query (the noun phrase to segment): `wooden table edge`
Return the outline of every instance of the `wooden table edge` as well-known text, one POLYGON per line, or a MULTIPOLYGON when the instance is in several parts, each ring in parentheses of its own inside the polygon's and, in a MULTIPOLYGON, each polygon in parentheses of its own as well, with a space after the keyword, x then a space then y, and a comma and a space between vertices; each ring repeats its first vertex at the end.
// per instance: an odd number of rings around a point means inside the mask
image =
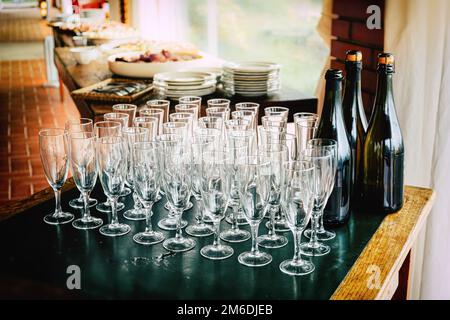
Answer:
POLYGON ((377 230, 372 236, 368 243, 338 287, 330 298, 332 300, 369 300, 373 299, 377 300, 385 298, 385 294, 391 281, 399 270, 414 242, 421 228, 425 227, 425 222, 429 215, 435 200, 436 195, 434 191, 428 188, 414 187, 412 188, 420 188, 431 192, 430 196, 421 210, 421 212, 416 222, 412 228, 400 252, 396 254, 396 258, 385 278, 380 280, 382 284, 379 289, 374 288, 372 292, 377 292, 375 296, 369 293, 361 295, 361 291, 355 290, 355 287, 360 288, 366 288, 369 275, 361 280, 358 276, 362 270, 366 273, 364 262, 374 260, 369 257, 377 254, 378 245, 374 239, 383 232, 383 228, 389 223, 385 218, 380 225, 377 230), (346 284, 348 282, 352 283, 352 288, 348 288, 346 284))

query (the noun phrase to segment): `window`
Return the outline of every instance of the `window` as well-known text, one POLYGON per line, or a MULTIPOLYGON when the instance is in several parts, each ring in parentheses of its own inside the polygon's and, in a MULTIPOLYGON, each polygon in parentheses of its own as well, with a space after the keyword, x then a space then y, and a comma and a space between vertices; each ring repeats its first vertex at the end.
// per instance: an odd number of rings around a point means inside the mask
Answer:
POLYGON ((282 85, 299 90, 308 94, 314 94, 323 66, 329 54, 328 49, 316 30, 322 8, 322 0, 183 0, 145 1, 139 0, 147 10, 138 9, 143 20, 152 20, 145 16, 156 10, 150 10, 151 3, 159 3, 158 19, 165 26, 140 28, 142 32, 153 38, 161 38, 165 32, 172 38, 166 40, 185 40, 193 43, 200 49, 226 60, 236 61, 257 60, 279 62, 282 66, 282 85), (175 24, 178 31, 173 33, 175 24), (166 12, 161 12, 163 6, 166 12), (156 31, 151 35, 151 29, 156 31))

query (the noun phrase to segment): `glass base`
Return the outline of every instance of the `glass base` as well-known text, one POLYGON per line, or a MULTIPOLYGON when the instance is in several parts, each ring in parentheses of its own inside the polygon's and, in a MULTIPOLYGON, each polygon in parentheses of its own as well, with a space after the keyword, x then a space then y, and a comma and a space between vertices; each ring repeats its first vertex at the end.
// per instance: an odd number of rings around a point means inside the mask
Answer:
POLYGON ((70 213, 64 212, 60 212, 60 213, 56 215, 52 214, 54 213, 46 215, 43 219, 44 221, 45 222, 52 225, 56 225, 65 224, 70 222, 74 219, 74 215, 70 213))
POLYGON ((309 242, 305 242, 300 245, 301 254, 303 254, 309 256, 322 256, 328 254, 331 250, 329 246, 319 242, 312 244, 309 242))
MULTIPOLYGON (((164 218, 159 221, 157 225, 158 225, 158 227, 164 230, 171 231, 176 230, 177 228, 177 218, 164 218)), ((185 228, 186 227, 188 223, 186 220, 182 220, 181 223, 181 228, 185 228)))
POLYGON ((146 219, 146 215, 145 210, 141 209, 132 209, 125 211, 123 215, 125 219, 136 221, 144 220, 146 219))
MULTIPOLYGON (((77 198, 69 201, 69 206, 76 209, 83 209, 84 207, 84 201, 79 198, 77 198)), ((91 198, 89 200, 89 207, 93 207, 93 206, 97 205, 98 202, 97 199, 91 198)))
POLYGON ((224 245, 221 244, 217 245, 208 245, 204 247, 200 250, 201 255, 206 258, 208 259, 215 260, 220 260, 225 259, 231 257, 234 253, 234 252, 233 248, 227 245, 224 245))
MULTIPOLYGON (((237 224, 240 226, 244 225, 248 225, 248 222, 243 214, 238 214, 237 219, 237 224)), ((225 218, 226 223, 233 224, 232 220, 232 216, 230 215, 225 218)))
POLYGON ((168 239, 163 242, 163 247, 167 250, 174 252, 182 252, 190 250, 195 247, 196 243, 195 240, 183 237, 179 238, 177 238, 173 237, 168 239))
POLYGON ((315 268, 314 264, 308 261, 303 260, 299 262, 294 262, 294 260, 290 259, 291 260, 286 260, 281 263, 279 267, 281 271, 289 275, 299 276, 308 274, 313 272, 315 268))
POLYGON ((185 231, 188 235, 196 237, 205 237, 213 234, 214 230, 212 226, 204 223, 200 223, 202 224, 196 224, 188 226, 185 231))
MULTIPOLYGON (((335 238, 336 237, 336 233, 333 231, 324 230, 323 232, 319 232, 319 231, 316 232, 318 240, 321 241, 327 241, 335 238)), ((309 229, 304 231, 304 236, 309 239, 311 238, 311 229, 309 229)))
POLYGON ((131 229, 130 225, 118 223, 116 224, 109 224, 101 227, 99 231, 102 235, 114 237, 115 236, 121 236, 127 234, 131 229))
POLYGON ((83 218, 77 219, 72 222, 72 226, 77 229, 87 230, 88 229, 94 229, 99 227, 103 224, 103 220, 99 218, 96 218, 91 216, 91 217, 87 219, 83 218))
POLYGON ((133 236, 133 239, 136 243, 144 245, 150 245, 162 242, 165 238, 163 234, 160 232, 151 231, 149 232, 144 232, 138 233, 133 236))
MULTIPOLYGON (((190 201, 189 201, 186 207, 183 211, 185 211, 189 210, 193 207, 193 203, 190 201)), ((164 206, 165 209, 169 211, 171 211, 170 205, 167 201, 166 204, 164 206)))
POLYGON ((220 238, 225 241, 233 243, 243 242, 251 238, 251 234, 248 231, 240 229, 233 229, 231 228, 227 230, 220 233, 220 238))
POLYGON ((124 188, 120 194, 120 197, 125 197, 131 194, 132 192, 130 188, 126 187, 124 187, 124 188))
MULTIPOLYGON (((287 220, 281 219, 275 221, 275 231, 280 232, 286 232, 290 231, 290 229, 286 221, 287 220)), ((270 221, 268 223, 267 221, 265 225, 269 230, 270 228, 270 221)))
POLYGON ((244 252, 239 255, 238 258, 239 263, 240 263, 246 266, 253 267, 259 267, 267 265, 272 261, 272 257, 270 254, 263 252, 259 251, 255 252, 247 251, 249 252, 244 252))
MULTIPOLYGON (((96 206, 96 210, 105 213, 110 213, 111 211, 111 205, 108 203, 106 202, 102 202, 104 203, 101 203, 96 206)), ((121 202, 117 202, 117 211, 120 211, 124 209, 125 205, 121 202)))
POLYGON ((205 215, 203 217, 203 222, 208 223, 213 223, 213 221, 209 216, 205 215))
POLYGON ((281 235, 272 235, 266 234, 258 237, 257 240, 258 245, 265 248, 279 248, 284 246, 287 245, 288 241, 286 237, 281 235))

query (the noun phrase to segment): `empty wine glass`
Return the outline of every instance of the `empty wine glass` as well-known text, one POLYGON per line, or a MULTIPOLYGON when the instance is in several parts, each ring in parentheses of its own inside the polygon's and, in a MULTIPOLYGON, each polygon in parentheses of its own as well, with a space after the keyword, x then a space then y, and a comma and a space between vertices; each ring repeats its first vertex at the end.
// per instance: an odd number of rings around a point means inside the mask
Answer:
POLYGON ((215 99, 211 99, 207 100, 207 104, 208 108, 214 107, 221 108, 227 108, 228 113, 228 117, 226 120, 230 119, 229 118, 229 114, 230 100, 221 98, 217 98, 215 99))
MULTIPOLYGON (((170 156, 170 152, 171 152, 173 148, 180 144, 183 144, 183 140, 181 135, 170 133, 157 136, 157 140, 161 148, 161 159, 165 159, 166 156, 170 156)), ((171 205, 166 192, 165 187, 165 183, 161 182, 161 187, 166 195, 167 201, 165 205, 165 209, 169 212, 167 217, 162 219, 158 223, 158 227, 164 230, 172 231, 173 230, 177 230, 178 218, 176 213, 171 205)), ((186 220, 181 219, 181 228, 185 228, 188 224, 186 220)), ((185 209, 186 210, 190 209, 190 205, 192 208, 192 204, 189 200, 187 206, 185 209)), ((182 124, 186 125, 185 123, 182 124)), ((164 168, 164 166, 161 167, 164 168)), ((162 174, 161 177, 162 180, 162 174)))
POLYGON ((201 114, 201 104, 202 98, 197 96, 184 96, 179 98, 179 103, 182 104, 195 104, 198 108, 198 116, 202 115, 201 114))
MULTIPOLYGON (((129 127, 122 130, 123 136, 126 142, 127 151, 128 155, 127 160, 127 184, 134 189, 133 157, 134 157, 133 147, 135 143, 139 142, 143 142, 147 141, 148 135, 148 129, 143 127, 129 127)), ((134 207, 124 212, 123 215, 126 219, 133 220, 142 220, 146 219, 146 214, 144 210, 142 210, 142 205, 135 190, 132 195, 134 202, 134 207)))
POLYGON ((201 192, 204 203, 205 213, 213 221, 214 229, 214 240, 212 245, 207 245, 200 250, 201 255, 206 258, 214 260, 226 259, 233 255, 234 251, 230 246, 221 244, 219 236, 220 232, 220 222, 223 218, 227 209, 231 183, 231 177, 232 173, 227 169, 230 163, 225 152, 221 151, 208 151, 203 153, 201 179, 201 192))
POLYGON ((229 163, 227 166, 230 182, 229 197, 229 201, 228 205, 232 208, 232 212, 229 218, 232 226, 231 228, 220 233, 220 238, 225 241, 230 242, 242 242, 248 240, 252 235, 247 231, 239 228, 238 219, 240 206, 238 184, 238 172, 239 160, 249 157, 249 145, 244 142, 237 139, 232 139, 224 148, 225 153, 229 158, 229 163))
POLYGON ((152 211, 151 213, 152 207, 156 200, 159 193, 160 184, 161 166, 159 156, 159 150, 157 142, 136 142, 133 147, 134 152, 133 161, 134 188, 139 198, 145 209, 146 219, 146 226, 144 232, 137 233, 133 236, 133 240, 137 243, 147 245, 155 244, 163 241, 165 237, 161 232, 153 231, 151 221, 152 211))
POLYGON ((222 132, 224 126, 223 123, 224 121, 222 117, 212 116, 208 116, 200 118, 199 117, 198 126, 200 128, 208 128, 221 130, 219 131, 222 132))
POLYGON ((280 270, 285 273, 291 275, 305 275, 314 271, 315 267, 310 261, 303 260, 301 256, 300 244, 301 240, 301 235, 308 223, 310 219, 314 201, 314 184, 315 175, 314 166, 311 162, 305 161, 295 161, 284 164, 284 178, 281 196, 281 207, 286 217, 289 226, 293 234, 294 240, 294 258, 283 261, 280 265, 280 270))
POLYGON ((237 103, 235 106, 236 111, 250 111, 254 113, 254 116, 253 129, 257 129, 256 128, 259 122, 259 109, 260 105, 258 103, 250 102, 240 102, 242 103, 237 103))
POLYGON ((297 138, 297 149, 299 157, 303 151, 307 148, 307 142, 313 138, 317 128, 317 124, 318 116, 312 113, 294 113, 295 134, 297 138))
POLYGON ((322 148, 308 148, 303 151, 301 159, 311 162, 315 168, 315 178, 313 187, 314 187, 313 191, 314 199, 311 222, 312 229, 309 242, 305 242, 300 245, 301 252, 306 255, 311 256, 320 256, 330 253, 330 247, 322 242, 321 243, 317 237, 317 232, 319 225, 319 220, 327 201, 329 189, 329 182, 332 168, 333 156, 329 151, 322 148))
POLYGON ((254 129, 256 128, 255 123, 256 119, 255 116, 255 112, 250 110, 241 110, 239 111, 235 111, 231 112, 232 119, 241 119, 249 121, 250 123, 251 128, 254 129))
POLYGON ((182 214, 188 203, 191 193, 191 165, 189 152, 188 148, 181 143, 181 139, 179 136, 174 138, 171 144, 165 143, 162 150, 161 161, 163 169, 162 174, 166 196, 176 216, 177 225, 175 237, 170 238, 164 241, 163 247, 169 251, 178 252, 186 251, 194 248, 196 244, 195 240, 187 238, 183 236, 181 223, 182 219, 182 214))
POLYGON ((269 264, 272 260, 272 256, 265 252, 260 251, 257 244, 258 232, 259 225, 263 218, 268 207, 268 203, 270 194, 272 175, 270 162, 264 160, 257 156, 252 156, 242 159, 238 162, 237 171, 239 198, 246 218, 250 226, 252 238, 252 243, 251 250, 240 254, 238 260, 241 264, 252 267, 257 267, 269 264))
POLYGON ((144 108, 139 111, 139 116, 142 117, 156 117, 158 120, 158 127, 157 134, 162 134, 163 132, 164 114, 164 110, 157 108, 150 108, 146 107, 148 108, 144 108))
POLYGON ((179 122, 186 123, 188 127, 188 136, 187 141, 190 141, 193 133, 193 114, 188 112, 177 112, 169 115, 169 118, 171 122, 179 122))
POLYGON ((188 226, 186 229, 186 233, 192 236, 199 237, 209 236, 214 233, 213 228, 204 222, 204 205, 201 193, 201 181, 202 169, 203 153, 207 151, 213 151, 215 148, 215 138, 210 136, 211 137, 200 137, 202 138, 194 137, 195 141, 191 144, 192 170, 192 191, 197 203, 197 211, 195 215, 196 223, 188 226))
POLYGON ((157 135, 158 131, 159 122, 157 117, 153 117, 145 116, 143 117, 139 116, 141 117, 136 117, 134 121, 134 125, 137 127, 143 127, 148 129, 148 132, 147 141, 154 141, 157 135))
POLYGON ((100 228, 100 233, 106 236, 120 236, 128 233, 131 229, 129 225, 122 223, 118 223, 117 206, 118 199, 123 189, 127 173, 126 148, 124 138, 119 136, 106 136, 97 138, 96 143, 96 160, 99 177, 102 187, 111 204, 111 210, 112 216, 110 224, 105 225, 100 228))
POLYGON ((128 127, 129 127, 133 126, 133 122, 136 115, 137 106, 133 104, 116 104, 112 106, 112 108, 113 112, 122 113, 128 114, 128 127))
POLYGON ((192 113, 193 117, 193 127, 196 128, 197 126, 199 116, 199 112, 198 105, 194 104, 177 104, 179 105, 175 105, 175 109, 176 113, 192 113))
POLYGON ((68 135, 69 156, 72 174, 76 185, 83 197, 84 203, 84 208, 82 217, 73 221, 72 224, 76 229, 91 229, 99 227, 103 224, 102 219, 90 216, 89 206, 89 197, 95 185, 97 178, 97 174, 95 156, 95 136, 93 132, 75 132, 68 135))
POLYGON ((275 225, 275 216, 280 207, 280 199, 283 168, 283 163, 287 161, 288 155, 288 151, 286 146, 278 143, 271 144, 268 144, 259 150, 259 154, 262 159, 270 163, 272 176, 271 183, 270 197, 269 198, 270 226, 268 229, 268 233, 258 237, 258 245, 267 248, 279 248, 285 246, 288 242, 285 236, 276 234, 275 225))
MULTIPOLYGON (((327 198, 327 202, 333 190, 335 179, 337 164, 337 144, 336 140, 330 139, 322 139, 316 138, 308 141, 308 148, 322 148, 328 151, 332 154, 332 166, 330 174, 329 185, 329 189, 327 198)), ((335 238, 336 234, 334 231, 324 229, 323 218, 323 212, 320 217, 319 227, 316 233, 317 237, 320 241, 326 241, 335 238)), ((305 237, 309 238, 311 237, 312 229, 309 229, 304 232, 305 237)))
MULTIPOLYGON (((121 135, 122 126, 120 122, 108 121, 99 121, 94 124, 94 131, 96 138, 100 138, 105 137, 112 136, 116 137, 121 135)), ((111 205, 108 197, 106 202, 100 203, 96 206, 96 209, 101 212, 107 213, 111 212, 111 205)), ((117 204, 117 210, 119 211, 124 209, 125 205, 119 201, 117 204)))
POLYGON ((288 121, 288 117, 289 109, 285 107, 277 106, 273 106, 271 107, 267 107, 264 109, 265 115, 266 116, 282 116, 286 122, 288 121))
POLYGON ((149 108, 155 108, 160 109, 164 111, 163 123, 168 122, 169 120, 170 101, 168 100, 150 100, 146 102, 146 106, 149 108))
POLYGON ((68 170, 68 159, 65 140, 65 130, 61 128, 50 128, 48 129, 43 129, 39 131, 39 144, 41 160, 46 178, 48 182, 54 191, 56 204, 54 213, 46 215, 43 220, 47 223, 56 225, 68 223, 74 219, 73 214, 62 211, 61 204, 61 192, 60 190, 66 181, 68 170))
POLYGON ((108 113, 104 114, 104 120, 107 121, 111 121, 118 122, 122 125, 121 126, 122 129, 128 127, 129 120, 129 116, 127 113, 111 112, 112 113, 108 113))
POLYGON ((261 118, 262 126, 267 129, 268 128, 281 132, 281 131, 285 131, 287 127, 287 122, 286 118, 280 115, 275 116, 271 115, 272 116, 264 116, 261 118))
MULTIPOLYGON (((88 118, 78 118, 80 119, 66 121, 65 128, 66 134, 77 132, 93 132, 93 120, 88 118)), ((76 209, 84 209, 84 203, 83 196, 80 192, 80 196, 77 198, 69 201, 69 206, 76 209)), ((99 202, 95 199, 90 197, 89 202, 90 207, 94 206, 99 202)))

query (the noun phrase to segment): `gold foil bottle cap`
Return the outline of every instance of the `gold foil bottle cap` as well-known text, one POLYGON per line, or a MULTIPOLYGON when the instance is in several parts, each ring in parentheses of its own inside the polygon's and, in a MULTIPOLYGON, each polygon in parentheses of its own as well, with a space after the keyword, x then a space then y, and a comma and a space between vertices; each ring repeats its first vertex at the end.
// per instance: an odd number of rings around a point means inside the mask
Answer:
POLYGON ((380 53, 378 56, 378 64, 390 65, 394 65, 394 60, 395 62, 394 55, 390 53, 380 53))
POLYGON ((361 51, 355 50, 350 50, 346 52, 346 61, 357 62, 363 61, 362 60, 362 55, 361 51))

